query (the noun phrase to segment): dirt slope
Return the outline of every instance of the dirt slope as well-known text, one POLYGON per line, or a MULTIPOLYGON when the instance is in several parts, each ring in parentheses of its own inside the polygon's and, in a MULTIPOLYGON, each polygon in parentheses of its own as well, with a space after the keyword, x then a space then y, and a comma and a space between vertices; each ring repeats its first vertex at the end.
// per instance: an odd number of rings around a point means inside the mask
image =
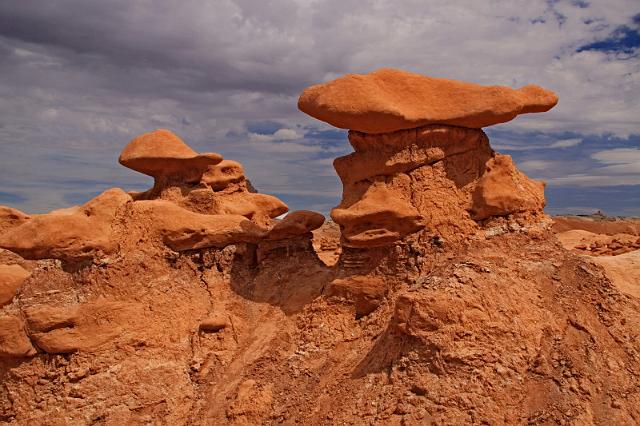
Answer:
POLYGON ((85 306, 77 326, 56 328, 43 334, 68 332, 71 343, 94 342, 73 353, 40 355, 31 359, 2 362, 1 420, 9 424, 199 424, 420 424, 501 423, 634 424, 640 419, 640 300, 620 293, 597 267, 564 250, 549 232, 509 232, 489 239, 478 239, 463 247, 433 246, 433 261, 411 282, 394 282, 374 313, 356 319, 354 303, 321 295, 334 275, 307 246, 292 250, 285 263, 265 261, 257 270, 250 269, 251 258, 238 247, 197 252, 174 259, 169 252, 152 252, 118 259, 77 272, 66 272, 53 262, 40 261, 18 296, 17 305, 24 310, 37 306, 85 306), (214 315, 228 318, 224 327, 216 333, 199 331, 200 322, 214 315), (106 299, 111 303, 106 315, 99 312, 106 299))

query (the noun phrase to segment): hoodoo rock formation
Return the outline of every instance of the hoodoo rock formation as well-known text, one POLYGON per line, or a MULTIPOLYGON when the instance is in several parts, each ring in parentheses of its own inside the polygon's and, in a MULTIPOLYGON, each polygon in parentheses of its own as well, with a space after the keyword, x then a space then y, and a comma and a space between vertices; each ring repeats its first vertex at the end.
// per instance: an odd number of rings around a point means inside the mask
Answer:
POLYGON ((534 85, 529 85, 517 90, 502 86, 486 86, 439 78, 435 78, 393 69, 382 69, 366 75, 348 75, 326 83, 310 87, 302 92, 298 105, 303 112, 337 127, 368 133, 388 133, 404 129, 415 128, 430 124, 443 124, 468 128, 480 128, 509 121, 520 114, 547 111, 557 104, 558 98, 554 93, 534 85))
MULTIPOLYGON (((510 157, 494 152, 481 127, 511 120, 518 114, 549 110, 557 101, 555 94, 533 85, 516 90, 437 79, 393 70, 381 70, 366 76, 347 76, 303 91, 299 108, 315 117, 347 130, 354 152, 333 161, 344 192, 328 223, 322 214, 306 210, 291 212, 279 198, 255 192, 241 164, 214 153, 197 153, 170 130, 157 130, 134 139, 121 151, 120 164, 155 178, 153 187, 140 194, 113 188, 82 205, 43 214, 28 214, 0 205, 0 424, 169 424, 173 425, 322 424, 636 424, 640 422, 640 304, 637 285, 626 281, 622 293, 598 263, 620 275, 626 265, 599 257, 595 263, 565 249, 551 231, 551 219, 544 214, 544 186, 519 172, 510 157)), ((616 235, 593 247, 573 233, 562 238, 576 242, 570 249, 604 255, 616 249, 637 260, 636 242, 616 235)))
POLYGON ((427 77, 395 70, 383 69, 368 75, 351 75, 307 89, 300 95, 299 108, 307 113, 337 126, 349 129, 349 141, 356 152, 334 160, 334 166, 344 186, 342 203, 331 212, 332 219, 341 226, 344 246, 366 248, 393 245, 405 237, 418 232, 451 241, 466 238, 480 230, 482 221, 495 217, 535 216, 541 220, 544 205, 543 184, 529 179, 515 168, 509 156, 494 153, 481 127, 510 120, 520 113, 547 111, 557 103, 557 97, 551 92, 536 86, 528 86, 518 91, 503 87, 490 87, 427 77))

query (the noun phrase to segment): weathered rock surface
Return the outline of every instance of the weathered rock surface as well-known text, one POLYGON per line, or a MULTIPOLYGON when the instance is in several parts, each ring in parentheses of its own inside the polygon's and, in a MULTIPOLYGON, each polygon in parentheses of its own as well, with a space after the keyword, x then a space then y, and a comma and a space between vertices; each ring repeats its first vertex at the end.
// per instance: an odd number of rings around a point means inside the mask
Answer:
MULTIPOLYGON (((374 247, 394 243, 407 235, 418 231, 425 226, 424 218, 411 204, 408 199, 404 199, 391 191, 384 182, 375 182, 370 184, 362 182, 357 189, 363 194, 353 203, 343 201, 340 207, 333 209, 331 213, 332 219, 340 225, 345 244, 354 247, 374 247)), ((405 175, 406 181, 410 179, 405 175)))
POLYGON ((99 300, 93 302, 69 307, 43 306, 35 306, 24 309, 27 326, 34 343, 43 351, 54 354, 71 353, 78 351, 90 352, 119 337, 124 338, 136 328, 144 311, 143 307, 135 303, 106 300, 99 300))
POLYGON ((245 179, 244 170, 241 164, 232 160, 223 160, 218 164, 213 166, 209 166, 202 175, 202 182, 208 185, 215 191, 220 191, 225 189, 232 184, 236 184, 241 182, 245 179))
POLYGON ((271 195, 265 194, 242 192, 238 192, 229 194, 222 198, 217 199, 218 204, 215 213, 219 214, 234 215, 239 215, 251 220, 260 226, 265 227, 271 223, 271 219, 278 217, 288 211, 288 206, 276 197, 271 195))
POLYGON ((498 154, 487 162, 485 172, 478 182, 473 195, 473 205, 471 209, 474 219, 480 220, 493 216, 503 216, 518 212, 529 211, 541 211, 545 206, 544 189, 544 184, 530 179, 515 168, 510 156, 498 154))
POLYGON ((134 221, 139 222, 147 221, 151 233, 155 234, 171 249, 178 251, 217 247, 222 248, 228 245, 241 242, 256 243, 265 236, 267 230, 257 225, 243 216, 235 214, 212 215, 195 213, 165 200, 136 201, 132 207, 134 221))
POLYGON ((81 207, 40 215, 35 215, 18 226, 10 229, 0 236, 0 247, 7 249, 19 254, 26 259, 59 259, 67 261, 77 261, 94 257, 98 252, 111 253, 117 249, 117 243, 114 238, 112 224, 119 209, 132 199, 121 189, 114 188, 106 191, 81 207))
POLYGON ((19 358, 33 356, 36 352, 25 332, 23 323, 20 318, 15 316, 4 315, 0 317, 0 358, 4 357, 9 358, 19 358))
POLYGON ((229 320, 228 316, 221 313, 217 313, 212 315, 208 317, 199 324, 200 331, 207 332, 217 332, 226 328, 229 324, 229 320))
POLYGON ((0 234, 12 228, 14 228, 24 223, 32 217, 16 209, 5 206, 0 206, 0 234))
POLYGON ((321 214, 316 212, 305 210, 300 211, 295 211, 288 214, 272 228, 271 228, 266 237, 269 240, 277 240, 291 238, 301 236, 307 234, 320 227, 324 223, 325 217, 321 214))
POLYGON ((558 98, 554 93, 532 84, 517 90, 502 86, 486 86, 439 78, 435 78, 393 69, 381 69, 366 75, 353 74, 344 76, 330 82, 309 87, 301 93, 298 103, 299 110, 336 127, 360 131, 366 133, 386 133, 433 124, 444 124, 472 128, 480 128, 509 121, 521 114, 547 111, 557 104, 558 98))
POLYGON ((352 303, 355 308, 356 319, 368 315, 374 311, 382 302, 388 291, 388 286, 381 277, 361 276, 352 276, 344 279, 335 279, 330 283, 325 291, 326 295, 331 298, 342 298, 352 303))
POLYGON ((12 301, 23 282, 32 274, 20 266, 15 264, 13 265, 0 265, 0 307, 4 306, 12 301))
POLYGON ((124 149, 119 158, 119 162, 124 166, 157 179, 170 178, 178 180, 191 181, 199 180, 208 167, 220 163, 223 157, 215 153, 207 153, 199 154, 193 150, 171 131, 164 129, 160 129, 141 135, 131 141, 124 149))
POLYGON ((613 256, 600 256, 590 258, 590 261, 603 267, 607 276, 619 290, 640 300, 640 249, 632 251, 613 256))
MULTIPOLYGON (((517 212, 475 220, 474 197, 481 183, 487 192, 493 184, 513 188, 529 185, 506 160, 493 152, 483 131, 443 124, 381 134, 349 133, 355 153, 335 162, 344 186, 343 201, 337 210, 343 231, 332 221, 316 230, 312 246, 310 231, 323 219, 312 212, 294 212, 280 222, 272 219, 287 210, 279 200, 254 194, 239 166, 222 162, 156 179, 155 187, 116 208, 111 221, 114 252, 75 267, 47 260, 28 262, 0 253, 0 263, 18 263, 33 270, 10 305, 3 306, 0 318, 0 421, 12 424, 393 424, 635 424, 640 416, 640 302, 629 289, 613 286, 610 273, 563 248, 552 234, 539 202, 483 197, 483 208, 517 212), (333 259, 323 264, 313 246, 333 259)), ((48 217, 97 216, 103 208, 81 206, 50 213, 48 217)), ((38 219, 36 215, 12 222, 10 233, 38 219)))
POLYGON ((343 184, 343 200, 331 213, 333 220, 340 225, 344 244, 351 247, 370 248, 393 245, 415 233, 418 240, 429 235, 448 240, 460 240, 479 231, 478 221, 515 214, 528 216, 534 220, 541 215, 544 204, 543 184, 529 179, 517 170, 509 157, 494 153, 481 127, 510 120, 520 113, 546 111, 557 103, 557 96, 533 85, 517 90, 497 86, 487 87, 448 80, 431 78, 395 70, 384 69, 365 76, 349 75, 328 83, 308 88, 300 96, 299 109, 336 126, 349 129, 349 140, 356 152, 334 160, 334 166, 343 184))

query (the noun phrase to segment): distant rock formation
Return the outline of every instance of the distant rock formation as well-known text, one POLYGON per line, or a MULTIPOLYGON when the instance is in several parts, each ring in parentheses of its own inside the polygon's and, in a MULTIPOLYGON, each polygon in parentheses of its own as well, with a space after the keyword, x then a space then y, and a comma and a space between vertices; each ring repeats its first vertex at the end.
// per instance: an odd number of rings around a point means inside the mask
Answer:
POLYGON ((331 213, 333 220, 341 226, 343 246, 357 248, 370 248, 394 245, 409 235, 420 232, 450 241, 462 239, 481 230, 481 222, 491 218, 526 214, 541 215, 545 203, 542 183, 531 180, 516 169, 509 156, 494 153, 481 127, 508 121, 522 113, 547 111, 557 103, 556 94, 536 86, 527 86, 519 90, 496 86, 487 87, 450 80, 433 78, 391 69, 383 69, 367 75, 350 75, 303 90, 299 100, 299 109, 338 127, 349 129, 349 140, 356 152, 334 160, 334 166, 343 184, 343 200, 331 213))

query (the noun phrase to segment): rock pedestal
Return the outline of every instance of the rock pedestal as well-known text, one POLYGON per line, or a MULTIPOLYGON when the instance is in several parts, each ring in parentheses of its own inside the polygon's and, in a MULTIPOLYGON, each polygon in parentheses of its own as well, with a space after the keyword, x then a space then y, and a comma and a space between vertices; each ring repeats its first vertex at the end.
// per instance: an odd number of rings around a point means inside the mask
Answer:
POLYGON ((545 203, 542 183, 531 180, 517 170, 509 156, 495 153, 481 127, 508 121, 523 113, 546 111, 556 104, 557 98, 554 93, 536 86, 527 86, 518 90, 497 86, 485 86, 423 76, 396 70, 383 69, 367 75, 350 75, 306 89, 300 96, 299 107, 302 111, 338 127, 349 129, 349 141, 356 152, 334 160, 334 166, 343 184, 342 202, 331 213, 333 220, 340 225, 343 245, 355 249, 371 249, 396 245, 411 235, 417 240, 460 241, 479 231, 484 221, 494 217, 541 214, 545 203))

